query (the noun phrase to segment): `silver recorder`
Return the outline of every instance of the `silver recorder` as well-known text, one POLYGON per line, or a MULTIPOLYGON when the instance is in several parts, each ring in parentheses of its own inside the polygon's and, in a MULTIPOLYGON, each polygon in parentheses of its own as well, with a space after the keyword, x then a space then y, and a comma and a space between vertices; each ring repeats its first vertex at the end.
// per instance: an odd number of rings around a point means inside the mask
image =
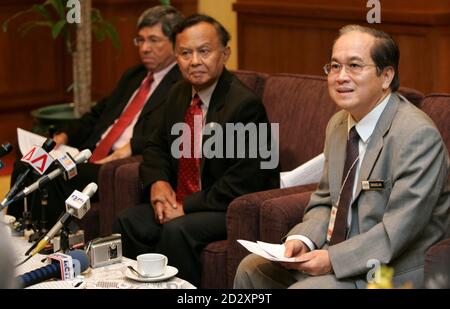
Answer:
POLYGON ((112 234, 112 235, 105 237, 96 238, 90 242, 86 251, 90 259, 91 268, 95 268, 116 263, 120 263, 122 258, 122 249, 121 234, 112 234))

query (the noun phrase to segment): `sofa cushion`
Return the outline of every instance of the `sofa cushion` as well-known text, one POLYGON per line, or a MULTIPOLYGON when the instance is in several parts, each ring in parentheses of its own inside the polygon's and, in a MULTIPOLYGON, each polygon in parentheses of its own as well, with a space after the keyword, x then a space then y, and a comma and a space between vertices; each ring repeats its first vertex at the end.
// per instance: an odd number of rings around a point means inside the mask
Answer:
POLYGON ((426 288, 441 288, 450 289, 450 266, 449 262, 450 252, 450 238, 448 238, 431 247, 427 252, 425 259, 425 269, 424 280, 426 288))
POLYGON ((268 75, 266 74, 253 71, 241 70, 235 70, 237 71, 233 71, 233 72, 240 81, 244 84, 253 92, 260 98, 264 95, 263 94, 266 78, 267 79, 268 75))
POLYGON ((327 83, 325 78, 317 76, 286 74, 275 74, 267 77, 263 98, 263 102, 266 108, 269 119, 272 123, 279 123, 279 156, 282 171, 286 171, 291 170, 317 155, 323 152, 326 125, 333 114, 337 112, 338 108, 329 96, 327 88, 327 83))
POLYGON ((222 240, 220 241, 216 241, 209 244, 204 248, 201 255, 202 265, 202 271, 201 288, 220 289, 227 288, 227 240, 222 240))
POLYGON ((422 106, 422 110, 433 120, 439 130, 444 141, 450 153, 450 94, 442 94, 436 93, 428 95, 424 98, 422 106))
POLYGON ((404 96, 409 101, 417 107, 421 108, 423 102, 424 96, 425 95, 421 92, 417 90, 410 88, 404 87, 400 87, 398 91, 398 93, 404 96))

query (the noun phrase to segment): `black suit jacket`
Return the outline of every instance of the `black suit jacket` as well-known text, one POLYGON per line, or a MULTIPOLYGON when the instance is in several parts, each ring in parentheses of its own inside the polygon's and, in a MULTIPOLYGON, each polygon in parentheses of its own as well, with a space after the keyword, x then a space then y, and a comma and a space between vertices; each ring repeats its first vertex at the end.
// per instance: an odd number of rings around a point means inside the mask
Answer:
MULTIPOLYGON (((225 211, 232 200, 237 197, 249 193, 279 187, 279 169, 264 170, 260 169, 261 158, 258 153, 258 158, 201 158, 201 176, 202 190, 186 197, 183 208, 186 213, 198 211, 225 211)), ((172 126, 176 123, 184 122, 185 113, 191 101, 192 95, 191 85, 185 81, 180 81, 169 91, 163 123, 148 141, 143 153, 144 160, 140 167, 140 176, 147 193, 153 183, 158 180, 168 181, 175 190, 176 187, 178 166, 178 160, 171 155, 171 145, 179 136, 171 135, 172 126)), ((206 118, 206 126, 212 122, 217 123, 222 126, 224 133, 224 141, 231 138, 225 135, 225 123, 256 123, 269 123, 264 106, 259 98, 255 95, 232 74, 226 70, 224 70, 212 95, 206 118)), ((210 137, 203 135, 203 143, 210 137)), ((223 152, 226 153, 226 145, 223 152)))
MULTIPOLYGON (((114 122, 121 114, 131 97, 148 73, 147 69, 142 64, 128 69, 123 75, 111 95, 103 99, 92 108, 91 112, 85 114, 79 119, 72 122, 70 126, 62 130, 68 134, 69 140, 69 145, 82 149, 89 149, 93 150, 103 134, 114 122)), ((141 154, 145 144, 145 140, 161 123, 164 102, 171 87, 182 77, 176 64, 166 75, 149 98, 144 107, 134 127, 131 142, 132 152, 134 155, 141 154)))

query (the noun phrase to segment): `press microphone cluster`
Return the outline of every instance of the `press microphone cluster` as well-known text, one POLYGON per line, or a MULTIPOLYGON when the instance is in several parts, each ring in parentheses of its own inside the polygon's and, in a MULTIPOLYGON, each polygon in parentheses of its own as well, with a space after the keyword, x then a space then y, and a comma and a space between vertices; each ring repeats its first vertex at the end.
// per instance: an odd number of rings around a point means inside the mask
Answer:
POLYGON ((82 192, 75 190, 69 197, 66 201, 66 212, 62 216, 32 251, 30 255, 34 255, 42 250, 46 245, 62 228, 69 218, 74 216, 80 220, 90 208, 90 198, 94 195, 98 187, 96 183, 91 183, 85 187, 82 192))
MULTIPOLYGON (((28 165, 25 170, 25 171, 20 174, 17 178, 14 184, 6 195, 4 199, 0 204, 0 211, 7 206, 12 202, 11 199, 16 193, 25 180, 28 175, 33 169, 33 165, 28 165)), ((39 149, 36 151, 44 155, 35 159, 39 160, 42 158, 46 157, 45 159, 51 156, 48 153, 53 149, 56 143, 50 137, 43 143, 42 147, 36 147, 33 149, 39 149)), ((22 159, 23 161, 27 157, 32 157, 33 153, 29 152, 31 153, 26 154, 22 159)))
POLYGON ((87 269, 89 265, 89 261, 87 256, 83 250, 74 250, 64 254, 59 253, 49 256, 50 264, 19 276, 17 278, 21 287, 25 288, 32 285, 40 283, 53 278, 65 280, 74 278, 87 269))
MULTIPOLYGON (((67 171, 62 165, 48 174, 41 177, 36 181, 29 186, 26 187, 12 198, 10 201, 5 202, 5 207, 12 203, 21 199, 33 192, 41 188, 50 181, 54 179, 67 171)), ((79 164, 87 160, 91 157, 92 153, 89 149, 85 149, 79 153, 74 157, 75 164, 79 164)))

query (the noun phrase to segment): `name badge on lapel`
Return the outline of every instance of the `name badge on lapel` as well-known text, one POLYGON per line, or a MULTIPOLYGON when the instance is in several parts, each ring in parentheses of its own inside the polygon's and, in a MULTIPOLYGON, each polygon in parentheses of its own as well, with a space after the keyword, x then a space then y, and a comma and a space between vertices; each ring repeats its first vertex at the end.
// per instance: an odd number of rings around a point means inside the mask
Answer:
POLYGON ((369 180, 367 181, 362 181, 362 190, 383 190, 385 189, 384 181, 382 180, 369 180))
POLYGON ((338 206, 337 208, 337 203, 333 203, 332 209, 330 214, 330 218, 328 226, 326 239, 327 243, 329 243, 331 239, 331 238, 334 228, 337 212, 338 206))

